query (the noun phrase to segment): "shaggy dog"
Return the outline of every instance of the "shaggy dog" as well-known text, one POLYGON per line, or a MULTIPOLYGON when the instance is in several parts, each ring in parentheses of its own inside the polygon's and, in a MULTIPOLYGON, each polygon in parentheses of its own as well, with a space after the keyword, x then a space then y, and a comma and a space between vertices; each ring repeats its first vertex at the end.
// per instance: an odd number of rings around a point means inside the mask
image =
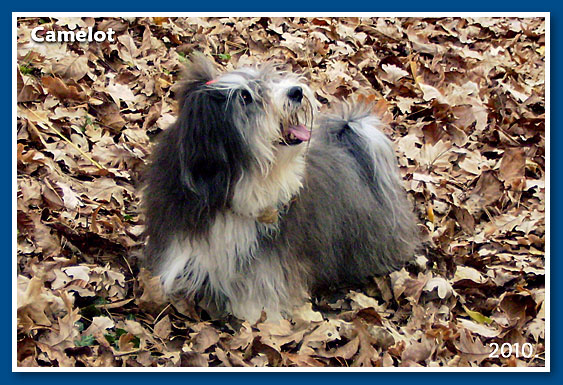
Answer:
POLYGON ((415 219, 403 188, 391 143, 379 129, 383 125, 368 107, 346 106, 332 115, 317 117, 317 104, 312 92, 297 75, 277 70, 273 67, 245 68, 221 74, 201 55, 195 55, 190 63, 179 96, 180 110, 178 120, 161 134, 146 175, 144 199, 148 240, 144 258, 146 264, 160 279, 168 294, 189 296, 214 315, 231 314, 254 322, 265 311, 270 320, 290 315, 293 307, 303 302, 309 294, 341 286, 362 284, 371 276, 384 274, 400 267, 413 256, 418 243, 415 219))

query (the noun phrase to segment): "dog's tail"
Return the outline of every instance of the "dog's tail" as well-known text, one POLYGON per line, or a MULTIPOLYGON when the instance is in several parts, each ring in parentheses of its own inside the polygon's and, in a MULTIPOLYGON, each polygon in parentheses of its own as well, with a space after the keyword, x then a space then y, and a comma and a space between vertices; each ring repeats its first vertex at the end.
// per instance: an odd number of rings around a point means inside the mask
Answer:
POLYGON ((336 113, 327 117, 323 125, 330 142, 338 142, 340 146, 348 150, 370 179, 374 177, 381 183, 388 186, 396 184, 400 179, 397 164, 397 160, 392 143, 381 130, 385 126, 378 117, 372 114, 370 104, 353 105, 344 104, 336 108, 336 113))
POLYGON ((387 229, 386 239, 386 250, 381 261, 386 266, 388 271, 398 268, 408 259, 412 258, 416 248, 420 245, 415 216, 412 209, 412 204, 408 201, 399 170, 393 144, 381 130, 384 126, 380 119, 371 113, 371 105, 342 105, 336 113, 326 118, 324 124, 326 140, 345 150, 354 158, 363 174, 364 179, 371 186, 372 192, 378 203, 375 215, 380 216, 380 220, 386 222, 381 224, 387 229))

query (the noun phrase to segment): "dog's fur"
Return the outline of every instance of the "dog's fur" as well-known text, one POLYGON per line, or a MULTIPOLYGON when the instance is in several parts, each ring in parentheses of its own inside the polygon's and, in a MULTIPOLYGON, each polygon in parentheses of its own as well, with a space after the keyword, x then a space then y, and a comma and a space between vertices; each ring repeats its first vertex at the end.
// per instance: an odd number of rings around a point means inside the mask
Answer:
POLYGON ((384 274, 400 267, 413 256, 418 243, 415 219, 403 188, 391 143, 379 129, 382 124, 366 107, 345 106, 337 113, 316 119, 317 104, 311 91, 297 75, 278 71, 270 66, 243 69, 219 75, 212 64, 200 55, 195 55, 189 67, 179 96, 180 110, 178 120, 161 134, 146 175, 147 183, 144 191, 147 243, 144 262, 160 278, 166 293, 190 296, 214 314, 231 313, 240 318, 256 320, 264 309, 270 319, 289 315, 293 306, 302 302, 310 293, 345 285, 360 285, 370 276, 384 274), (287 145, 295 136, 288 136, 288 132, 305 125, 314 128, 309 142, 306 137, 287 145), (291 95, 299 87, 302 95, 291 95))

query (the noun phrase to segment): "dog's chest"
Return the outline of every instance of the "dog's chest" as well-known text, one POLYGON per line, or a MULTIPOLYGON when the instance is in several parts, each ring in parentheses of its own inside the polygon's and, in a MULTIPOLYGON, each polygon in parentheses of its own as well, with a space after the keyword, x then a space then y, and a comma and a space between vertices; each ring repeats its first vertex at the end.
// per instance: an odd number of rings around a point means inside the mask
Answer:
POLYGON ((188 286, 188 291, 197 289, 203 282, 208 281, 221 285, 220 282, 229 282, 250 264, 256 253, 259 239, 259 232, 255 220, 228 213, 217 217, 209 232, 208 236, 203 239, 177 239, 169 245, 165 254, 165 262, 161 271, 161 279, 165 287, 172 288, 182 281, 188 286))

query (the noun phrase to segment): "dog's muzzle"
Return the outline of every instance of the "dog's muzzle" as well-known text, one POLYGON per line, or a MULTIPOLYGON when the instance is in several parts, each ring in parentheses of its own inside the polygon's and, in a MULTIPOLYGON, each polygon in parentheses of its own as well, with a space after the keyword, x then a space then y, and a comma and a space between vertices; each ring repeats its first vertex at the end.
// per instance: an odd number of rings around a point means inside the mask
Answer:
MULTIPOLYGON (((300 115, 305 111, 302 108, 298 111, 292 112, 289 117, 280 123, 282 138, 280 142, 281 145, 297 145, 310 140, 311 136, 311 132, 301 120, 300 115)), ((301 105, 303 98, 303 92, 302 88, 298 86, 294 86, 288 90, 287 97, 293 105, 301 105)))

